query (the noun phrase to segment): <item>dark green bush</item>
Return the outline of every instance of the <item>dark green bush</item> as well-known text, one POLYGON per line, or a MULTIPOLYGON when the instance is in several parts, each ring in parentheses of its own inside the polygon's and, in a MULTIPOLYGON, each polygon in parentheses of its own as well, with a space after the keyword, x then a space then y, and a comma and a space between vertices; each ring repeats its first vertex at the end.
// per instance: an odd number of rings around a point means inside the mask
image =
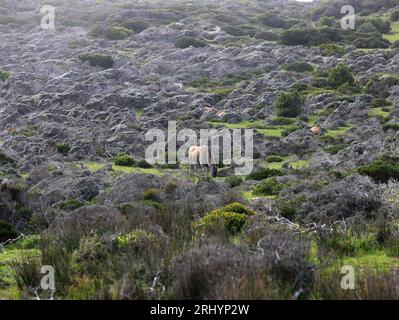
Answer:
POLYGON ((190 46, 198 48, 207 46, 207 44, 204 40, 195 38, 193 37, 183 37, 176 40, 175 46, 182 49, 190 47, 190 46))
POLYGON ((283 162, 284 160, 285 159, 281 157, 276 155, 271 155, 267 157, 266 160, 267 163, 274 163, 283 162))
POLYGON ((115 62, 114 61, 112 57, 108 55, 94 54, 81 54, 83 55, 79 55, 79 59, 83 62, 89 62, 90 66, 94 67, 98 66, 104 69, 108 69, 113 67, 115 62))
POLYGON ((382 126, 382 128, 384 131, 391 130, 399 131, 399 124, 395 123, 387 123, 382 126))
POLYGON ((326 43, 328 44, 324 44, 320 45, 321 55, 324 56, 330 56, 335 55, 342 56, 345 52, 344 48, 334 43, 326 43))
POLYGON ((233 188, 239 186, 243 181, 243 179, 241 177, 237 176, 231 176, 225 179, 226 183, 230 186, 228 187, 233 188))
POLYGON ((399 40, 397 40, 393 42, 392 47, 393 48, 399 48, 399 40))
POLYGON ((396 9, 392 11, 390 15, 390 20, 394 22, 399 21, 399 9, 396 9))
POLYGON ((123 27, 117 26, 107 26, 106 30, 105 31, 105 36, 107 39, 114 40, 121 40, 125 39, 131 35, 132 34, 131 30, 128 29, 123 27))
POLYGON ((9 239, 12 239, 17 237, 18 235, 18 233, 14 227, 9 223, 3 220, 0 220, 0 242, 3 242, 9 239))
POLYGON ((322 35, 318 29, 314 28, 295 28, 283 31, 280 36, 280 40, 281 44, 290 46, 303 45, 307 46, 308 45, 319 45, 323 43, 327 42, 326 37, 322 35))
POLYGON ((282 18, 277 15, 272 13, 268 13, 260 17, 260 21, 265 25, 274 28, 287 28, 288 25, 286 21, 282 18))
POLYGON ((325 151, 333 155, 339 154, 337 153, 342 150, 347 147, 346 146, 345 144, 334 144, 336 145, 332 145, 325 148, 325 151))
POLYGON ((372 25, 376 30, 378 32, 382 34, 385 34, 390 32, 391 30, 391 23, 389 20, 385 20, 380 18, 376 18, 372 19, 368 19, 364 20, 364 23, 363 23, 359 26, 360 28, 365 24, 370 25, 372 25))
POLYGON ((254 195, 265 196, 275 196, 279 194, 281 190, 283 190, 285 186, 284 184, 278 182, 276 178, 271 178, 262 182, 255 187, 253 193, 254 195))
POLYGON ((381 159, 373 162, 373 163, 361 166, 356 169, 361 174, 370 176, 375 182, 380 183, 387 183, 391 179, 399 179, 399 169, 398 160, 387 157, 384 157, 381 159))
POLYGON ((0 166, 2 166, 6 164, 8 164, 15 165, 16 161, 7 155, 1 152, 0 153, 0 166))
POLYGON ((277 109, 277 115, 280 116, 292 118, 296 117, 301 113, 304 100, 303 98, 298 91, 292 91, 290 92, 286 92, 288 93, 282 92, 280 93, 275 104, 275 108, 277 109))
POLYGON ((126 154, 122 153, 120 154, 118 154, 114 160, 114 164, 118 166, 122 166, 131 167, 135 165, 135 160, 130 156, 126 154))
POLYGON ((249 176, 248 174, 248 179, 260 181, 274 176, 278 176, 281 175, 281 171, 279 170, 272 169, 266 168, 261 168, 254 170, 249 176))
POLYGON ((222 28, 222 30, 229 34, 233 36, 255 36, 256 32, 256 29, 250 26, 242 25, 240 26, 227 26, 222 28))
POLYGON ((328 80, 329 84, 335 88, 337 88, 342 85, 347 84, 351 86, 353 85, 355 81, 351 71, 350 67, 349 67, 342 63, 340 63, 337 67, 333 68, 330 69, 328 75, 328 80))
POLYGON ((56 146, 57 152, 61 153, 65 155, 69 153, 72 147, 71 146, 69 143, 60 143, 62 144, 57 144, 56 146))
POLYGON ((377 34, 369 33, 371 34, 366 34, 366 36, 361 36, 355 39, 354 38, 353 45, 358 48, 373 49, 380 48, 382 49, 389 48, 390 44, 388 40, 383 38, 382 36, 378 36, 377 34))
POLYGON ((277 41, 279 38, 279 34, 271 31, 260 31, 255 34, 255 38, 258 39, 268 41, 277 41))
POLYGON ((148 163, 145 159, 139 159, 141 160, 137 161, 136 166, 140 168, 149 169, 147 168, 152 168, 152 165, 148 163))
POLYGON ((312 72, 313 70, 313 66, 310 64, 303 62, 295 62, 297 63, 292 63, 285 65, 282 66, 283 69, 289 71, 297 72, 299 73, 308 72, 312 72))
POLYGON ((297 196, 297 197, 290 199, 280 200, 282 199, 278 200, 276 204, 280 215, 290 220, 295 218, 297 207, 307 199, 303 196, 297 196))
POLYGON ((372 100, 372 104, 374 108, 380 108, 392 105, 392 103, 383 98, 376 98, 372 100))

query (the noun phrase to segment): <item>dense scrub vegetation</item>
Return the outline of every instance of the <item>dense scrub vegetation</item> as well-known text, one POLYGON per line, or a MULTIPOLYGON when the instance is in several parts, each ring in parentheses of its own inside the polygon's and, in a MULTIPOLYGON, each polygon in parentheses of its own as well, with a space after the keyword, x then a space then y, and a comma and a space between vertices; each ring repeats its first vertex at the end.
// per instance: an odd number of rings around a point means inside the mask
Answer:
MULTIPOLYGON (((0 57, 6 71, 0 71, 0 88, 5 97, 0 100, 0 216, 0 299, 47 298, 50 293, 39 290, 40 265, 52 265, 56 271, 56 299, 354 299, 399 298, 397 270, 399 266, 398 190, 399 94, 398 60, 399 10, 395 0, 353 0, 357 15, 357 30, 343 30, 340 25, 342 0, 328 0, 310 4, 249 1, 170 3, 96 1, 91 4, 70 0, 57 2, 60 6, 55 49, 43 52, 43 47, 31 44, 31 29, 47 44, 48 35, 25 17, 0 16, 0 27, 19 31, 9 52, 0 57), (180 129, 253 129, 254 144, 253 171, 245 176, 235 176, 236 163, 219 163, 217 177, 206 176, 204 167, 189 171, 187 164, 150 164, 144 159, 145 133, 154 128, 166 128, 172 119, 180 129), (341 268, 345 265, 353 266, 356 274, 356 290, 343 290, 341 268), (83 13, 76 5, 88 6, 83 13)), ((164 154, 173 155, 168 141, 164 154)))

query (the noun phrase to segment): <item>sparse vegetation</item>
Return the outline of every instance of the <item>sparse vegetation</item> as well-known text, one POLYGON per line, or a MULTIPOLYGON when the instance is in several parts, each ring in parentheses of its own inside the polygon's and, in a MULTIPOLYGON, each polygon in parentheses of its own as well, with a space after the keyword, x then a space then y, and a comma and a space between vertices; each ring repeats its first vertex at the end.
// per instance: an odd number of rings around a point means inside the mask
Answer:
POLYGON ((88 62, 91 67, 95 67, 98 66, 104 69, 108 69, 113 67, 115 62, 114 63, 114 59, 110 56, 108 55, 94 54, 83 54, 79 56, 79 59, 83 62, 88 62))

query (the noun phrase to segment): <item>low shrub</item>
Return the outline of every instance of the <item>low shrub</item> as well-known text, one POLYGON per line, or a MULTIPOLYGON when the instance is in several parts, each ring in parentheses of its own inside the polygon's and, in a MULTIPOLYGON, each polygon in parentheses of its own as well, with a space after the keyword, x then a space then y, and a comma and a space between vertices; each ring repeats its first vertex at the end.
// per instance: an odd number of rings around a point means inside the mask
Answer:
POLYGON ((344 48, 334 43, 328 43, 320 46, 321 54, 323 56, 331 56, 336 55, 340 57, 345 53, 345 52, 344 48))
POLYGON ((79 208, 85 205, 85 203, 81 201, 74 198, 70 198, 60 203, 59 208, 62 210, 66 210, 71 211, 79 208))
POLYGON ((179 186, 179 184, 177 180, 172 180, 168 182, 167 182, 165 186, 165 192, 168 193, 173 193, 179 186))
POLYGON ((224 231, 225 230, 232 235, 238 234, 248 218, 246 215, 233 212, 228 212, 216 210, 210 213, 209 213, 202 218, 198 220, 194 223, 194 228, 197 232, 209 234, 216 234, 224 231))
POLYGON ((351 86, 354 85, 355 80, 354 79, 351 69, 346 65, 342 63, 340 63, 337 67, 333 68, 330 69, 328 75, 328 83, 335 88, 337 88, 345 84, 347 84, 351 86))
POLYGON ((387 183, 391 179, 399 179, 399 167, 398 162, 394 159, 388 157, 384 157, 381 159, 373 162, 373 163, 361 166, 356 169, 361 174, 370 176, 375 182, 380 183, 387 183))
POLYGON ((14 166, 16 162, 16 161, 4 153, 0 152, 0 166, 2 166, 6 164, 10 164, 14 166))
POLYGON ((303 97, 301 96, 299 92, 294 90, 290 92, 284 93, 286 92, 281 92, 278 96, 275 105, 276 110, 277 108, 277 115, 283 117, 294 118, 298 116, 301 112, 304 101, 303 97))
POLYGON ((276 155, 271 155, 267 157, 266 160, 267 163, 277 163, 285 161, 283 160, 285 159, 281 157, 276 155))
POLYGON ((152 188, 145 190, 143 194, 143 199, 145 200, 158 202, 160 199, 160 194, 159 190, 152 188))
POLYGON ((15 238, 19 235, 15 228, 9 223, 3 220, 0 220, 0 242, 3 242, 9 239, 11 239, 15 238))
POLYGON ((372 104, 374 108, 380 108, 392 105, 392 103, 383 98, 376 98, 372 100, 372 104))
POLYGON ((390 15, 390 20, 394 22, 399 21, 399 9, 396 9, 392 11, 390 15))
POLYGON ((207 46, 207 43, 203 40, 192 37, 183 37, 178 39, 177 40, 175 44, 175 45, 177 48, 184 49, 192 46, 196 48, 205 47, 207 46))
POLYGON ((289 71, 297 72, 298 73, 311 72, 313 71, 313 67, 311 64, 303 62, 295 62, 297 63, 292 63, 285 65, 282 66, 283 69, 289 71))
POLYGON ((247 220, 249 216, 256 214, 252 209, 250 209, 239 203, 235 202, 228 205, 224 207, 210 212, 200 219, 194 223, 194 229, 198 232, 210 234, 216 234, 220 232, 226 231, 229 235, 234 235, 240 232, 243 226, 247 220))
POLYGON ((135 161, 132 157, 126 154, 122 153, 120 154, 118 154, 114 160, 114 164, 119 166, 123 166, 130 167, 134 166, 136 162, 135 161))
POLYGON ((125 235, 118 236, 116 239, 117 244, 120 249, 132 251, 139 254, 154 251, 152 250, 160 249, 161 245, 156 234, 145 230, 140 229, 136 229, 125 235))
POLYGON ((277 41, 279 38, 279 34, 271 31, 259 31, 261 32, 257 32, 254 37, 257 39, 268 41, 277 41))
POLYGON ((255 169, 249 176, 248 174, 248 179, 253 180, 257 180, 257 181, 266 179, 274 176, 278 176, 281 175, 281 171, 280 170, 265 168, 258 168, 260 169, 255 169))
POLYGON ((263 15, 260 17, 260 21, 265 25, 274 28, 286 28, 288 27, 288 23, 282 18, 277 15, 272 13, 268 13, 268 14, 263 15))
POLYGON ((230 35, 238 37, 241 36, 255 36, 256 32, 256 29, 250 26, 242 25, 240 26, 227 26, 222 28, 223 31, 230 35))
POLYGON ((273 275, 273 280, 276 281, 291 292, 296 292, 300 291, 300 295, 306 296, 312 288, 314 276, 315 267, 310 259, 310 252, 311 242, 308 237, 295 234, 291 231, 280 228, 276 228, 266 234, 258 243, 257 247, 262 250, 263 260, 268 269, 267 274, 273 275))
POLYGON ((137 34, 140 33, 146 29, 150 27, 147 23, 138 19, 131 19, 133 20, 128 20, 123 22, 122 25, 123 27, 132 31, 137 34))
POLYGON ((98 66, 104 69, 108 69, 113 67, 115 63, 113 58, 112 57, 108 55, 94 54, 81 54, 83 55, 79 55, 79 59, 83 62, 89 62, 90 67, 94 67, 98 66))
POLYGON ((11 74, 9 72, 0 70, 0 80, 3 81, 7 80, 10 76, 11 74))
POLYGON ((383 49, 387 48, 391 45, 389 41, 380 36, 378 36, 375 34, 366 34, 366 36, 362 36, 355 39, 354 38, 353 45, 358 48, 373 49, 379 48, 383 49))
POLYGON ((219 210, 226 212, 233 212, 246 215, 248 216, 253 215, 255 214, 255 210, 254 212, 253 210, 248 208, 242 204, 237 202, 233 202, 233 203, 227 205, 220 209, 219 210))
POLYGON ((111 40, 123 40, 130 36, 132 34, 131 30, 128 29, 124 27, 118 26, 108 26, 105 31, 105 37, 111 40))
POLYGON ((242 277, 241 271, 246 270, 244 266, 245 258, 243 252, 234 246, 228 245, 224 245, 217 241, 213 240, 191 247, 173 258, 168 269, 170 276, 170 297, 173 299, 222 299, 227 297, 230 292, 232 294, 233 288, 237 288, 238 282, 242 277))
POLYGON ((318 45, 327 42, 327 39, 322 35, 318 29, 314 28, 291 28, 293 29, 283 31, 280 36, 280 40, 281 44, 290 46, 303 45, 318 45))
POLYGON ((61 153, 65 155, 67 155, 70 151, 72 147, 71 146, 69 143, 61 143, 56 145, 57 152, 61 153))
POLYGON ((276 178, 271 178, 269 179, 264 181, 257 185, 254 189, 253 193, 254 195, 263 196, 276 196, 284 189, 285 185, 277 181, 276 178))
POLYGON ((382 128, 385 132, 386 131, 390 130, 399 131, 399 124, 397 123, 387 123, 382 126, 382 128))
POLYGON ((282 216, 290 220, 294 219, 296 215, 297 211, 297 207, 303 202, 305 201, 305 197, 303 196, 297 196, 297 197, 287 200, 278 200, 277 203, 277 207, 280 214, 282 216))
POLYGON ((227 177, 226 180, 225 180, 229 187, 232 188, 237 187, 242 184, 243 180, 241 177, 237 176, 229 176, 231 177, 227 177))
POLYGON ((136 166, 140 168, 149 169, 147 168, 152 168, 152 165, 148 163, 145 159, 140 159, 142 160, 137 161, 136 166))

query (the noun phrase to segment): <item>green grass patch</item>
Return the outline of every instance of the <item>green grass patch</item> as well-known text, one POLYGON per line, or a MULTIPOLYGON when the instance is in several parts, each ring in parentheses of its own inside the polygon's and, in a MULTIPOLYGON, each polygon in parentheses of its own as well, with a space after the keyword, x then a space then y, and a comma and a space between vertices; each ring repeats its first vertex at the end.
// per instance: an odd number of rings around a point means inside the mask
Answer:
POLYGON ((299 170, 305 168, 307 168, 309 165, 309 161, 307 160, 297 160, 299 161, 295 161, 290 163, 290 167, 295 170, 299 170))
MULTIPOLYGON (((112 167, 113 171, 129 174, 135 173, 150 174, 157 175, 161 175, 163 174, 159 169, 155 168, 141 168, 133 167, 119 166, 114 164, 112 167)), ((95 171, 99 170, 105 166, 106 164, 102 163, 90 162, 86 164, 87 168, 91 171, 95 171)))
POLYGON ((14 278, 13 271, 11 264, 13 261, 18 259, 22 257, 31 256, 40 256, 40 251, 36 249, 20 249, 6 248, 1 250, 0 251, 0 300, 11 300, 20 299, 20 293, 17 286, 16 282, 14 278))
POLYGON ((257 198, 262 198, 272 200, 274 200, 278 197, 271 195, 273 196, 256 195, 252 192, 254 191, 245 191, 247 192, 243 192, 242 195, 245 201, 250 202, 257 198))
POLYGON ((322 137, 327 138, 335 138, 346 134, 353 126, 349 125, 348 126, 342 127, 335 129, 331 129, 326 131, 322 136, 322 137))
POLYGON ((368 115, 370 117, 375 117, 379 118, 383 120, 385 120, 389 119, 389 117, 390 111, 386 111, 390 109, 380 107, 378 108, 374 108, 369 110, 368 115))
POLYGON ((244 121, 237 123, 232 124, 230 123, 226 123, 215 121, 209 121, 210 124, 216 127, 224 127, 228 129, 255 129, 259 133, 264 135, 268 137, 276 138, 280 138, 295 130, 300 129, 293 125, 268 125, 264 124, 262 120, 257 120, 255 121, 244 121))
POLYGON ((398 40, 399 40, 399 21, 398 21, 391 24, 392 30, 390 34, 387 34, 383 35, 383 37, 392 43, 393 43, 398 40))

